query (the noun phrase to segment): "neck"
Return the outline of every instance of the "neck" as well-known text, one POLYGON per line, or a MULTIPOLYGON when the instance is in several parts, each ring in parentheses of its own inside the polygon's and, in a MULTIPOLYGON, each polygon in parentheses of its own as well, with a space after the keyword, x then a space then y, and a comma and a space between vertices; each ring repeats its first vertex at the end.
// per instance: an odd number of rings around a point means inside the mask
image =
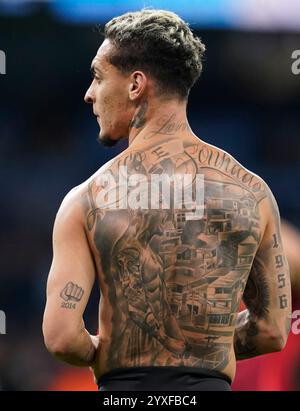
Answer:
POLYGON ((136 145, 151 139, 155 139, 178 136, 183 137, 188 134, 190 135, 192 132, 188 123, 186 113, 186 101, 180 102, 173 100, 157 101, 150 103, 145 99, 137 108, 130 123, 129 134, 129 146, 136 145))

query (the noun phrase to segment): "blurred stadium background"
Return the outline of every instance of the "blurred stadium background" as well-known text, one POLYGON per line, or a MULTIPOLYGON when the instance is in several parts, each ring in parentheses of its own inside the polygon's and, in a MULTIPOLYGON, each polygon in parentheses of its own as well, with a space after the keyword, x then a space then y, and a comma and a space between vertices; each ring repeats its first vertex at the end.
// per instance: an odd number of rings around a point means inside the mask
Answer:
MULTIPOLYGON (((203 75, 191 93, 188 112, 192 128, 201 138, 230 152, 245 166, 265 179, 277 197, 282 217, 291 223, 284 230, 293 273, 294 310, 300 306, 299 278, 300 274, 300 236, 297 230, 300 224, 300 76, 292 73, 292 52, 300 49, 300 2, 296 0, 249 0, 130 1, 111 0, 100 1, 61 0, 37 2, 22 0, 0 0, 0 49, 6 53, 6 75, 0 75, 0 150, 1 210, 0 309, 7 314, 7 334, 0 336, 0 390, 96 389, 88 370, 70 367, 53 360, 44 347, 41 330, 46 281, 52 257, 51 238, 55 214, 65 194, 88 177, 125 147, 124 143, 112 149, 101 148, 96 141, 98 127, 90 108, 82 100, 90 81, 90 63, 101 41, 95 25, 104 23, 116 15, 150 6, 174 11, 189 22, 192 29, 198 33, 207 47, 203 75)), ((239 363, 233 389, 238 390, 300 390, 300 335, 291 334, 286 349, 282 352, 239 363)), ((95 289, 85 314, 86 325, 93 334, 97 328, 97 305, 98 293, 95 289)))

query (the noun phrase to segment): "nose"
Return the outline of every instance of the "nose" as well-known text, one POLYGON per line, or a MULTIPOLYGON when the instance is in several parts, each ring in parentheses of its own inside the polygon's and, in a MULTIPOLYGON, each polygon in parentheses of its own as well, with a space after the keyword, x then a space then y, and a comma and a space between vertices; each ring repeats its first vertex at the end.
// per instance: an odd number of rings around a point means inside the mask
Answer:
POLYGON ((92 104, 94 100, 94 97, 92 89, 92 83, 86 92, 85 96, 84 97, 84 101, 89 104, 92 104))

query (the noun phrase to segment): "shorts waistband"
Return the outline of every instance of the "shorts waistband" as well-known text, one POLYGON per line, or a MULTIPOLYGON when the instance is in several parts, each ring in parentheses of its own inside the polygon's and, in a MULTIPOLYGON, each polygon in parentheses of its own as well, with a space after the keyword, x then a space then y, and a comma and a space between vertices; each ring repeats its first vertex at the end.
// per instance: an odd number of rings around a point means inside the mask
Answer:
POLYGON ((226 375, 216 370, 211 370, 197 367, 177 366, 142 366, 138 367, 129 367, 127 368, 123 367, 117 368, 106 373, 99 377, 97 384, 100 386, 100 384, 105 384, 114 380, 114 377, 119 378, 117 379, 124 377, 126 380, 126 376, 130 376, 136 374, 149 373, 153 374, 170 373, 174 376, 188 374, 201 378, 216 378, 225 380, 230 386, 232 384, 232 380, 226 375))

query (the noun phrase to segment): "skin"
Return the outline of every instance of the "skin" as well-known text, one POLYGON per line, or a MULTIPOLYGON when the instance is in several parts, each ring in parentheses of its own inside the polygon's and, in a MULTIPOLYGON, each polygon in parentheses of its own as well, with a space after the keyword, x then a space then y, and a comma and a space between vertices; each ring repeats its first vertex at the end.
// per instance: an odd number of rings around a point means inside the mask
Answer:
POLYGON ((99 140, 110 145, 125 137, 129 139, 129 148, 101 168, 84 183, 74 188, 65 198, 56 217, 53 236, 54 257, 49 276, 43 329, 46 346, 57 358, 70 364, 91 367, 96 380, 108 371, 120 367, 155 365, 185 366, 217 370, 234 379, 236 361, 283 349, 288 335, 291 304, 289 271, 281 236, 280 217, 275 199, 265 182, 242 166, 227 153, 206 143, 193 134, 186 117, 186 101, 173 96, 161 96, 154 80, 140 70, 124 75, 108 62, 108 57, 113 47, 107 39, 101 46, 92 62, 95 75, 84 100, 91 105, 100 127, 99 140), (114 210, 103 208, 100 199, 105 189, 101 181, 103 174, 113 176, 120 190, 121 184, 119 177, 120 166, 126 166, 130 176, 140 173, 148 183, 153 174, 203 174, 205 198, 204 215, 199 219, 189 221, 185 210, 167 209, 151 210, 117 209, 120 198, 115 199, 114 210), (101 295, 99 306, 99 337, 91 336, 85 328, 82 317, 95 279, 97 279, 101 295), (239 306, 243 298, 247 308, 239 314, 239 306))
POLYGON ((104 40, 91 64, 91 69, 94 74, 94 79, 86 93, 85 98, 85 102, 93 105, 93 112, 96 116, 100 128, 99 139, 101 142, 106 141, 117 142, 123 138, 128 138, 130 145, 139 141, 137 138, 144 129, 146 125, 145 119, 143 124, 139 124, 139 117, 147 105, 147 129, 157 128, 157 125, 162 118, 169 115, 170 111, 176 113, 173 119, 173 123, 181 123, 186 125, 186 135, 192 134, 186 119, 186 102, 182 102, 169 98, 157 98, 157 91, 154 80, 148 77, 142 71, 135 71, 129 75, 125 75, 107 61, 107 57, 111 51, 112 46, 108 40, 104 40), (156 110, 158 102, 160 106, 160 111, 156 110))
POLYGON ((282 238, 286 252, 287 258, 289 263, 291 278, 292 290, 294 297, 295 295, 295 300, 299 299, 300 293, 300 256, 299 251, 300 237, 300 233, 297 228, 287 221, 283 221, 281 226, 282 230, 282 238))

